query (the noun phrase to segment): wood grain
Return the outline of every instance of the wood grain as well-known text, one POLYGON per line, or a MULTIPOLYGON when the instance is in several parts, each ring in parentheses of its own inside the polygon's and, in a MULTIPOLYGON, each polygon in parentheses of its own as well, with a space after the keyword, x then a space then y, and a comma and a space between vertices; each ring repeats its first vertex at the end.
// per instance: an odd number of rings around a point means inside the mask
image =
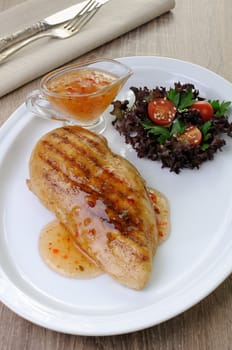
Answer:
MULTIPOLYGON (((4 305, 0 303, 0 350, 42 350, 72 350, 76 349, 99 350, 183 350, 232 350, 232 275, 210 295, 189 310, 180 315, 157 326, 131 334, 108 337, 87 337, 66 335, 48 330, 30 323, 13 313, 4 305)), ((231 37, 232 29, 232 7, 231 0, 176 0, 176 7, 173 11, 162 16, 79 58, 75 61, 100 56, 114 57, 136 55, 155 55, 172 57, 193 62, 209 69, 232 81, 232 41, 231 37)), ((0 124, 7 120, 10 115, 25 99, 26 95, 38 85, 38 79, 0 99, 0 124)), ((23 1, 21 0, 0 0, 0 11, 23 1)))

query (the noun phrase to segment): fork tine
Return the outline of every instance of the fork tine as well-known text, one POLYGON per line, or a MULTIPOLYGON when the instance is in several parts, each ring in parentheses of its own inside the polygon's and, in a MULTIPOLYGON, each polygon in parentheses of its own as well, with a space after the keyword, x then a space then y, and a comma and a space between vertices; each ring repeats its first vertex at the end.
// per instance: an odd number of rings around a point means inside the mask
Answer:
POLYGON ((96 0, 89 0, 81 10, 80 12, 79 12, 70 20, 64 25, 64 28, 69 29, 71 29, 72 25, 76 23, 76 21, 80 19, 80 17, 84 15, 84 14, 88 12, 87 11, 91 10, 92 4, 93 6, 96 2, 96 0))
POLYGON ((77 32, 75 31, 79 31, 85 24, 87 24, 100 8, 102 4, 96 3, 94 7, 88 12, 87 12, 83 15, 80 18, 80 20, 76 20, 76 23, 73 24, 71 30, 77 32))

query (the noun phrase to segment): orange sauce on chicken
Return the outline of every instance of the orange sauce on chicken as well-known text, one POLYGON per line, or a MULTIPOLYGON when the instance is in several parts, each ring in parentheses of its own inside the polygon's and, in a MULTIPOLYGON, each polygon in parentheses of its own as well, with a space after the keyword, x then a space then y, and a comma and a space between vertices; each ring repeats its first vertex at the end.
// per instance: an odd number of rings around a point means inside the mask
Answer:
POLYGON ((57 110, 66 116, 69 116, 81 122, 90 122, 98 118, 112 101, 117 94, 122 83, 121 81, 115 82, 119 78, 115 75, 98 69, 85 69, 70 71, 56 77, 47 83, 47 89, 53 93, 45 95, 57 110))
POLYGON ((148 194, 150 198, 155 212, 158 234, 159 242, 161 242, 166 239, 169 233, 170 229, 170 219, 169 217, 170 215, 168 202, 165 196, 160 192, 154 189, 150 188, 148 190, 148 194))
POLYGON ((102 273, 102 270, 93 262, 88 258, 76 247, 71 235, 70 234, 63 225, 56 220, 52 222, 45 226, 41 233, 39 240, 39 251, 42 258, 45 262, 50 268, 58 273, 67 277, 80 278, 89 278, 94 277, 102 273))
MULTIPOLYGON (((39 251, 41 256, 44 261, 50 268, 58 273, 67 277, 78 278, 87 278, 96 277, 104 272, 89 258, 81 252, 75 244, 74 239, 65 227, 59 221, 55 220, 45 226, 40 235, 39 242, 39 251)), ((154 208, 159 238, 159 242, 163 241, 168 235, 170 226, 169 217, 169 210, 167 201, 163 194, 153 189, 149 188, 148 193, 154 208)), ((132 206, 135 203, 131 203, 132 206)))

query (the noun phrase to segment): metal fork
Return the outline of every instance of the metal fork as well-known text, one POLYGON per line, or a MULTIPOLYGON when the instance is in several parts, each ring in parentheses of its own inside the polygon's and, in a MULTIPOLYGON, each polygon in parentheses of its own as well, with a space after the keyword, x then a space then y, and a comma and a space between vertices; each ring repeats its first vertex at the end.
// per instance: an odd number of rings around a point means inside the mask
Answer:
POLYGON ((62 39, 64 39, 72 36, 79 32, 91 19, 103 4, 95 0, 89 0, 79 13, 74 17, 70 20, 64 23, 53 25, 46 24, 45 28, 43 22, 43 28, 36 28, 36 33, 25 39, 19 41, 12 45, 9 45, 9 43, 3 43, 2 48, 0 48, 0 64, 6 60, 10 56, 32 42, 45 37, 52 37, 62 39))

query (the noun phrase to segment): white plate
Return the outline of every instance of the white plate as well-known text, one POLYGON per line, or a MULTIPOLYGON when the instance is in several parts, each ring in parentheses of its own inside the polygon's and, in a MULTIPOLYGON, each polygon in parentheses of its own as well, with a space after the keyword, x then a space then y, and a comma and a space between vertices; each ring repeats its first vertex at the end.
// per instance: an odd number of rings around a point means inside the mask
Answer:
MULTIPOLYGON (((28 161, 32 149, 39 137, 51 129, 58 126, 56 123, 33 117, 22 104, 0 130, 0 182, 1 186, 0 207, 0 297, 2 302, 19 315, 39 325, 61 332, 84 335, 109 335, 126 333, 158 324, 182 312, 198 302, 216 288, 232 272, 232 188, 231 183, 232 161, 232 143, 229 139, 223 151, 217 154, 214 161, 207 162, 198 170, 183 170, 179 176, 161 168, 160 163, 138 159, 135 153, 123 140, 111 125, 109 116, 109 125, 105 134, 113 150, 121 154, 135 164, 149 185, 161 191, 169 198, 171 210, 171 234, 168 240, 160 246, 154 260, 153 272, 149 283, 143 291, 134 291, 121 286, 106 275, 88 280, 78 280, 65 278, 53 272, 45 266, 38 253, 38 238, 41 230, 53 217, 27 188, 25 181, 28 176, 28 161)), ((212 99, 232 100, 232 84, 210 71, 195 65, 173 59, 154 57, 130 57, 119 59, 134 69, 134 75, 128 82, 120 94, 119 98, 132 97, 127 91, 130 85, 152 87, 159 85, 170 87, 175 81, 193 82, 202 94, 212 99)))

